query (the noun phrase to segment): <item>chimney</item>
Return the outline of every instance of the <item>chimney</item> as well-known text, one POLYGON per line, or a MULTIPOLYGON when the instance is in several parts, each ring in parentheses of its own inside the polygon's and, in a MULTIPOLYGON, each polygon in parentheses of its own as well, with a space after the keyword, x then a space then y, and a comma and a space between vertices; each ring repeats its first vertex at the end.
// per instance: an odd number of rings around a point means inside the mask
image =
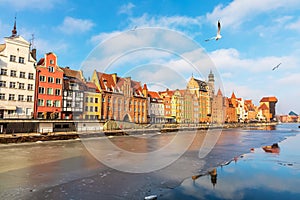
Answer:
POLYGON ((31 55, 35 61, 36 59, 36 49, 35 48, 31 50, 31 55))

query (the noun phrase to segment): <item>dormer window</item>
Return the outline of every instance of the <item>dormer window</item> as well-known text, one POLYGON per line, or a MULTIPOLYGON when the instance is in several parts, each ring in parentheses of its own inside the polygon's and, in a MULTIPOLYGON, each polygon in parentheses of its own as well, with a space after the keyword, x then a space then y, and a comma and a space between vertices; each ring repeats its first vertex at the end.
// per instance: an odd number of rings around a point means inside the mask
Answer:
POLYGON ((54 60, 50 60, 50 64, 54 64, 54 60))

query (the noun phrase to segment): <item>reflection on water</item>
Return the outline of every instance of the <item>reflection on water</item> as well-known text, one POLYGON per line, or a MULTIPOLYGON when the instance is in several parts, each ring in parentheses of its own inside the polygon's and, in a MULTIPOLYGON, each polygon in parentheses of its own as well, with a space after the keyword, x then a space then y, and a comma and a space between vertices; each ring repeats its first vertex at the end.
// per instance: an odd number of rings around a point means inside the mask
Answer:
POLYGON ((300 183, 300 134, 287 139, 279 143, 281 150, 279 154, 267 153, 261 148, 255 148, 253 152, 234 159, 235 162, 229 162, 222 166, 215 168, 205 175, 194 175, 191 179, 187 179, 177 188, 163 195, 161 199, 300 199, 300 191, 299 187, 300 183))

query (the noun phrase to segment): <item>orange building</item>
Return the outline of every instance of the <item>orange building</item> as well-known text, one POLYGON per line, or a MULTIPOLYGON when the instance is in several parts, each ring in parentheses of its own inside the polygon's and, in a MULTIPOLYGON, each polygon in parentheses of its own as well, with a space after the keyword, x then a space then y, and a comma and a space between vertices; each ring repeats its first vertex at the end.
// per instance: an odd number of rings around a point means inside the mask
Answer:
POLYGON ((274 121, 275 119, 276 112, 275 110, 276 104, 278 101, 276 97, 272 96, 273 97, 263 97, 260 101, 260 107, 259 107, 262 111, 266 121, 274 121))
POLYGON ((35 119, 39 118, 48 119, 61 119, 62 103, 62 92, 63 76, 63 72, 57 64, 57 56, 51 52, 46 54, 44 58, 41 58, 37 64, 36 71, 36 86, 35 91, 36 93, 35 98, 34 117, 35 119))
POLYGON ((175 117, 172 116, 172 96, 174 95, 174 91, 172 91, 168 89, 165 91, 161 91, 160 90, 159 95, 162 97, 164 105, 164 112, 165 122, 167 123, 171 123, 175 122, 175 117))
POLYGON ((148 102, 147 98, 148 94, 148 90, 146 84, 142 87, 140 82, 134 81, 129 77, 124 78, 118 77, 116 73, 112 74, 107 74, 95 71, 94 72, 92 78, 92 82, 94 82, 98 88, 102 96, 101 115, 101 120, 112 120, 132 122, 139 123, 148 123, 147 113, 148 115, 148 102))
POLYGON ((238 104, 237 99, 234 93, 232 93, 231 98, 227 98, 225 99, 226 115, 225 122, 229 123, 233 123, 238 122, 237 112, 237 108, 238 104))

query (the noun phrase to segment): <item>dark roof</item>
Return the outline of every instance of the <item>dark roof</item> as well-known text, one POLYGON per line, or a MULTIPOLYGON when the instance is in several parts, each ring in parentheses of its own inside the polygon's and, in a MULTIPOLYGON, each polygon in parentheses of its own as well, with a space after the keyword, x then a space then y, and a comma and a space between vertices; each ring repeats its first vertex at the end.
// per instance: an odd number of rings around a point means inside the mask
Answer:
POLYGON ((294 113, 296 112, 290 111, 288 115, 291 116, 298 116, 298 114, 294 113))
POLYGON ((196 79, 194 77, 194 80, 198 83, 199 87, 199 90, 202 91, 207 92, 206 86, 207 88, 207 83, 204 81, 200 81, 202 80, 196 79))

